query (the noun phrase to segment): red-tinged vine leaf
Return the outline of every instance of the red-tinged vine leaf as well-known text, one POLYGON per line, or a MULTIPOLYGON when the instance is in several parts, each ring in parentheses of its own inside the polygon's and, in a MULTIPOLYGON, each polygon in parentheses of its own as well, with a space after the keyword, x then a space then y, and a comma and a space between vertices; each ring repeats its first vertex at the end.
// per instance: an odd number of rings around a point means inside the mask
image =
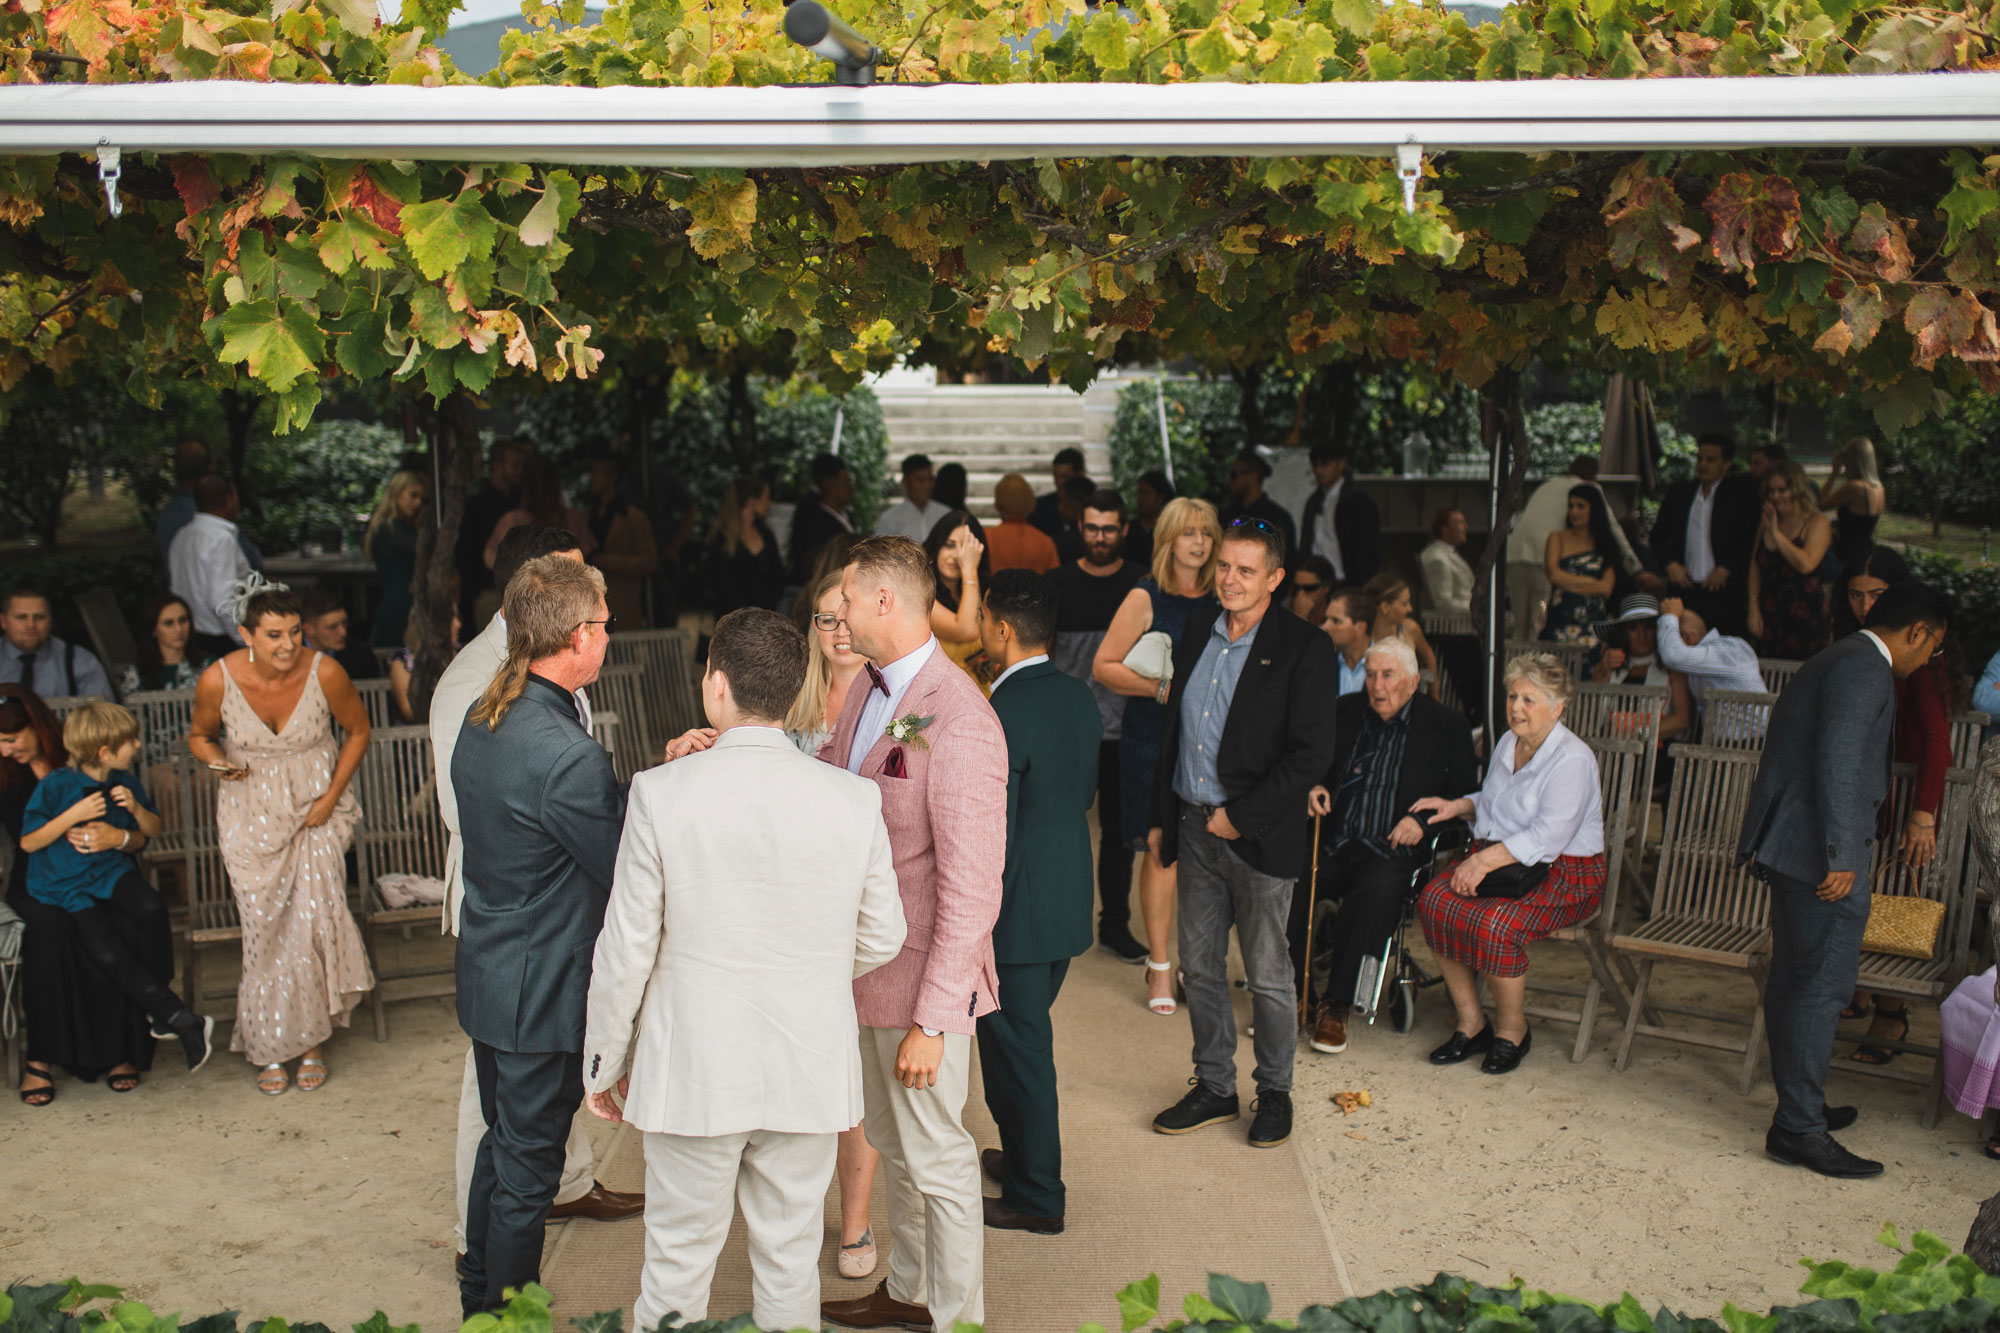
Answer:
POLYGON ((1913 270, 1913 259, 1902 227, 1899 221, 1888 216, 1880 203, 1871 203, 1863 207, 1847 239, 1848 246, 1858 253, 1874 255, 1874 269, 1878 276, 1889 282, 1907 281, 1913 270))
POLYGON ((1872 342, 1889 311, 1879 289, 1871 284, 1854 284, 1840 300, 1841 319, 1851 333, 1850 346, 1852 350, 1861 350, 1872 342))
POLYGON ((392 236, 400 236, 402 232, 401 214, 403 207, 402 202, 383 190, 367 169, 355 170, 342 206, 365 210, 376 224, 392 236))
POLYGON ((1616 180, 1604 209, 1607 228, 1611 234, 1610 259, 1615 268, 1635 268, 1647 276, 1669 283, 1683 282, 1693 271, 1693 259, 1684 253, 1700 242, 1700 235, 1682 223, 1682 204, 1670 180, 1648 174, 1643 158, 1627 167, 1616 180))
POLYGON ((47 12, 46 27, 51 42, 64 44, 87 61, 93 70, 103 67, 112 48, 123 40, 123 34, 136 25, 137 19, 130 0, 68 0, 47 12))
POLYGON ((226 45, 222 48, 222 54, 216 64, 213 78, 261 82, 270 80, 270 67, 273 56, 272 48, 261 42, 239 42, 226 45))
POLYGON ((220 197, 220 191, 204 158, 183 155, 171 158, 169 163, 177 191, 182 199, 187 216, 192 217, 206 210, 220 197))
POLYGON ((1714 223, 1709 245, 1726 272, 1743 272, 1754 286, 1754 269, 1759 252, 1773 258, 1786 258, 1797 252, 1797 230, 1801 215, 1798 192, 1786 178, 1770 174, 1760 178, 1744 173, 1732 173, 1723 177, 1702 205, 1714 223))
POLYGON ((1971 348, 1975 338, 1983 334, 1983 326, 1992 322, 1992 315, 1970 291, 1949 292, 1940 288, 1925 288, 1911 299, 1904 313, 1904 328, 1914 336, 1916 343, 1915 363, 1921 368, 1930 370, 1939 358, 1971 348))

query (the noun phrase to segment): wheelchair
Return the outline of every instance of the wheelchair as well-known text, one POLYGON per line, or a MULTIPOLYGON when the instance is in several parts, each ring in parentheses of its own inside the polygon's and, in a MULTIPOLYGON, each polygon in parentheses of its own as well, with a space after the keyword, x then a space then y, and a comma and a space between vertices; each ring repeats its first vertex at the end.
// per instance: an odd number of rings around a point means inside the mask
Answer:
POLYGON ((1362 959, 1353 1000, 1353 1015, 1373 1026, 1385 1007, 1384 990, 1391 1027, 1398 1033, 1409 1033, 1415 1026, 1418 993, 1441 984, 1443 976, 1430 974, 1416 961, 1409 947, 1410 933, 1416 929, 1415 909, 1418 896, 1446 859, 1467 840, 1467 830, 1461 821, 1429 833, 1421 847, 1425 855, 1416 863, 1404 892, 1396 926, 1381 952, 1362 959))

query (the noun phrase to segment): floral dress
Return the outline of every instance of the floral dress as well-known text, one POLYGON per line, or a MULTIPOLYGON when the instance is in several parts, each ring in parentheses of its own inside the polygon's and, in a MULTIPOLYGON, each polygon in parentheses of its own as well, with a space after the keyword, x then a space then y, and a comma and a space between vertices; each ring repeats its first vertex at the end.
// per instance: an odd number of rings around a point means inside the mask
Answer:
MULTIPOLYGON (((1584 594, 1553 587, 1546 624, 1540 636, 1546 640, 1584 644, 1596 644, 1595 624, 1609 618, 1606 599, 1601 596, 1584 594)), ((1602 579, 1609 565, 1602 553, 1593 548, 1559 558, 1559 567, 1566 573, 1592 579, 1602 579)))
MULTIPOLYGON (((1755 643, 1761 656, 1803 661, 1831 643, 1832 628, 1828 605, 1828 590, 1819 567, 1802 574, 1787 561, 1782 553, 1759 540, 1753 553, 1760 580, 1759 610, 1764 630, 1755 643)), ((1780 533, 1778 538, 1802 547, 1804 542, 1780 533)))

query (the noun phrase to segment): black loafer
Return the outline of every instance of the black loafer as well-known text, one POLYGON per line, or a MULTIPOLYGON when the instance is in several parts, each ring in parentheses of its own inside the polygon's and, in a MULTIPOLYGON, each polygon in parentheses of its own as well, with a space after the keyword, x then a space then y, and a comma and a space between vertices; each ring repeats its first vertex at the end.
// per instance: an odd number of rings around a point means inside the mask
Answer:
POLYGON ((1481 1072, 1491 1075, 1505 1074, 1513 1071, 1530 1050, 1532 1041, 1532 1031, 1528 1030, 1518 1044, 1495 1036, 1490 1049, 1481 1066, 1481 1072))
POLYGON ((1857 1179, 1881 1175, 1884 1169, 1882 1162, 1862 1158, 1845 1149, 1827 1133, 1795 1134, 1780 1129, 1774 1125, 1767 1131, 1766 1154, 1778 1162, 1801 1166, 1825 1176, 1838 1179, 1857 1179))
POLYGON ((1477 1035, 1470 1036, 1455 1030, 1447 1041, 1435 1048, 1430 1054, 1429 1059, 1432 1064, 1441 1066, 1459 1063, 1474 1055, 1490 1051, 1494 1043, 1493 1029, 1488 1022, 1477 1035))

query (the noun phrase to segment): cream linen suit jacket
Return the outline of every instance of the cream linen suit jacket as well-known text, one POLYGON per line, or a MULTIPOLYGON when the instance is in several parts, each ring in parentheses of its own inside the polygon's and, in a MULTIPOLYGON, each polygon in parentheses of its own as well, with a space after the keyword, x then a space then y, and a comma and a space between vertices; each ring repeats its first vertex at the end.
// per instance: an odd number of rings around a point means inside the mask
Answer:
MULTIPOLYGON (((444 878, 447 886, 442 919, 443 932, 457 935, 463 888, 463 855, 457 797, 451 777, 452 756, 466 717, 506 661, 507 630, 501 615, 495 614, 481 633, 463 647, 446 668, 434 690, 428 721, 433 747, 434 767, 441 817, 448 835, 444 878)), ((576 696, 584 728, 590 730, 591 713, 585 692, 578 690, 576 696)))
POLYGON ((863 1097, 853 979, 896 958, 907 931, 880 794, 873 783, 807 757, 776 727, 737 727, 724 732, 712 748, 635 776, 609 906, 594 956, 584 1057, 585 1091, 608 1090, 631 1069, 624 1118, 641 1131, 703 1137, 751 1132, 836 1133, 862 1119, 863 1097))

